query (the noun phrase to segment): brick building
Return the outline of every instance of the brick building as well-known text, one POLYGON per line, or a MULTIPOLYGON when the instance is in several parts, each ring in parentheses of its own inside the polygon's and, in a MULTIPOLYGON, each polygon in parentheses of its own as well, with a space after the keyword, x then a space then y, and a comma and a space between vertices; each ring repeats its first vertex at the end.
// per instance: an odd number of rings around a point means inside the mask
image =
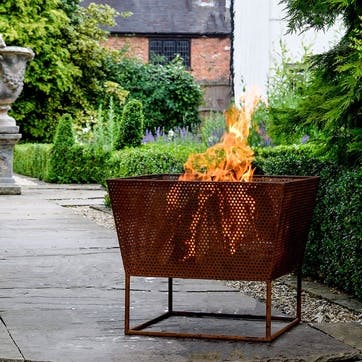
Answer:
POLYGON ((172 59, 177 53, 181 56, 187 68, 204 89, 204 102, 202 110, 225 110, 231 98, 231 23, 230 0, 113 0, 82 0, 81 5, 86 6, 90 3, 107 4, 120 12, 132 12, 132 16, 125 18, 119 17, 115 26, 110 29, 111 35, 108 41, 108 46, 114 49, 120 49, 127 45, 129 54, 147 62, 154 56, 161 56, 167 59, 172 59))

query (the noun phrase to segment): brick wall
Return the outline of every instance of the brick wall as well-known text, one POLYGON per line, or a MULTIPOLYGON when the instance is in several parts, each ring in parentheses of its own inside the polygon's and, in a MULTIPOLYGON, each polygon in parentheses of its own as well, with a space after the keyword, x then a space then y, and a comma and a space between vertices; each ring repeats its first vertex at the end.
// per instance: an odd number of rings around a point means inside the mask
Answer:
MULTIPOLYGON (((221 81, 228 81, 230 72, 230 38, 213 38, 203 37, 201 38, 193 38, 191 41, 191 74, 199 81, 206 81, 210 82, 221 81)), ((137 57, 145 62, 147 62, 149 58, 148 49, 148 38, 142 37, 120 37, 111 37, 108 41, 107 46, 113 49, 120 49, 124 46, 128 47, 128 54, 137 57)))
POLYGON ((143 37, 121 36, 113 36, 108 39, 107 46, 112 49, 121 49, 125 46, 130 56, 134 56, 144 61, 144 62, 148 62, 148 55, 149 47, 148 38, 143 37))
POLYGON ((206 81, 210 82, 221 81, 228 81, 230 77, 230 38, 208 38, 196 38, 191 40, 191 65, 192 73, 198 81, 206 81))
MULTIPOLYGON (((217 38, 201 37, 191 39, 191 73, 194 77, 202 86, 204 94, 204 101, 201 110, 206 112, 210 110, 223 110, 228 106, 231 96, 230 83, 230 38, 217 38)), ((131 37, 120 36, 116 37, 111 37, 108 41, 107 46, 113 49, 120 49, 126 45, 129 55, 135 56, 145 62, 148 62, 149 56, 149 49, 148 38, 144 37, 131 37)))

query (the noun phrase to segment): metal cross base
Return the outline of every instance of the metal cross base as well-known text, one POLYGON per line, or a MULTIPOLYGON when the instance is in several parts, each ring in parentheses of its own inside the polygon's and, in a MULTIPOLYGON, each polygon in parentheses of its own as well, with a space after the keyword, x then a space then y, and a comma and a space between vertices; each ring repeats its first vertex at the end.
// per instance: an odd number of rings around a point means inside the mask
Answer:
POLYGON ((296 317, 276 316, 272 316, 271 310, 272 280, 265 281, 267 286, 266 291, 266 311, 265 316, 261 315, 237 314, 213 313, 182 311, 173 311, 173 282, 172 278, 168 278, 168 311, 157 317, 134 327, 130 327, 130 286, 131 276, 126 274, 125 283, 125 325, 124 330, 126 335, 138 335, 162 337, 194 338, 207 339, 244 341, 265 342, 271 342, 288 330, 301 322, 301 273, 298 271, 297 278, 296 313, 296 317), (171 317, 181 317, 205 318, 204 317, 223 319, 244 320, 265 320, 265 335, 260 337, 256 336, 216 334, 198 333, 187 333, 172 331, 164 331, 146 330, 146 328, 171 317), (272 333, 272 321, 277 321, 288 322, 283 327, 272 333))

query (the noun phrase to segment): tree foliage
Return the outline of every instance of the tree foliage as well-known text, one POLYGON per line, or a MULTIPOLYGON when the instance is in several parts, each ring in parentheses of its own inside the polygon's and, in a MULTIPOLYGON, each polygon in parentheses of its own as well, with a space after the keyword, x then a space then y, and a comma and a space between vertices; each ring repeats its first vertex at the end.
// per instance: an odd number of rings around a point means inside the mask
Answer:
POLYGON ((13 114, 20 126, 25 140, 52 141, 58 119, 63 113, 68 112, 75 115, 83 110, 94 107, 93 102, 99 94, 101 82, 105 76, 102 65, 107 52, 99 43, 107 38, 108 33, 100 27, 113 25, 116 12, 107 5, 97 5, 91 4, 87 9, 79 6, 80 0, 20 0, 17 1, 5 0, 0 3, 0 31, 8 45, 13 45, 29 47, 35 52, 35 58, 28 64, 23 92, 13 107, 13 114))
POLYGON ((362 114, 362 48, 361 44, 362 34, 362 6, 360 0, 281 0, 286 6, 290 32, 303 31, 312 28, 318 30, 325 30, 332 26, 337 19, 342 19, 345 30, 343 37, 334 47, 325 53, 313 56, 310 60, 310 68, 313 74, 305 95, 294 112, 288 115, 291 122, 298 124, 314 125, 324 133, 326 142, 326 147, 336 159, 340 163, 354 164, 361 161, 362 151, 362 130, 361 126, 362 114))
POLYGON ((200 122, 198 109, 202 100, 202 90, 193 77, 186 70, 181 60, 176 58, 172 61, 164 65, 149 63, 145 64, 135 59, 124 58, 118 63, 109 63, 108 67, 111 80, 119 84, 125 89, 130 92, 130 97, 142 101, 145 120, 145 127, 150 130, 154 131, 157 127, 167 131, 176 127, 190 127, 200 122))

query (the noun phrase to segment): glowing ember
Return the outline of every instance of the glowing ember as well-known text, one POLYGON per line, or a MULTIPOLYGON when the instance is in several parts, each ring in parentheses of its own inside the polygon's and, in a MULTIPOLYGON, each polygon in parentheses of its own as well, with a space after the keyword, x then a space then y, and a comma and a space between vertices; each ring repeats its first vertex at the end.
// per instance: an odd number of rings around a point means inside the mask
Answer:
POLYGON ((190 155, 184 166, 185 173, 180 176, 179 180, 184 181, 190 181, 194 180, 203 181, 249 181, 253 175, 252 162, 254 158, 254 151, 249 147, 247 142, 251 120, 251 117, 256 106, 260 100, 260 96, 256 96, 256 91, 253 91, 245 94, 241 98, 242 107, 240 109, 233 105, 225 112, 226 130, 219 143, 209 148, 203 153, 190 155))

